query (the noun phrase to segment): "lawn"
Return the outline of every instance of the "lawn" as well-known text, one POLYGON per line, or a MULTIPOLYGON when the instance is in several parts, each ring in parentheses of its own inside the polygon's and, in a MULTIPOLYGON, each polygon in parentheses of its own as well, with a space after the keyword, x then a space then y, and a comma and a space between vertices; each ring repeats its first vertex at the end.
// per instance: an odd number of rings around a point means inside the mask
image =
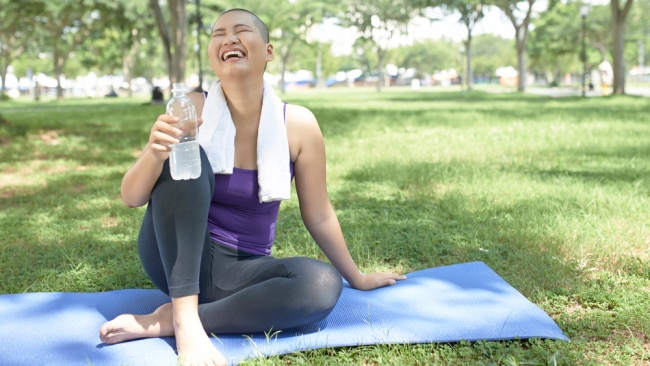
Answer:
MULTIPOLYGON (((482 342, 472 343, 370 346, 311 351, 248 362, 253 365, 322 364, 390 365, 453 364, 535 365, 650 365, 650 100, 637 97, 561 98, 501 93, 424 90, 388 90, 384 91, 339 89, 286 94, 285 100, 310 107, 319 120, 327 145, 329 191, 352 252, 362 271, 382 270, 404 272, 469 261, 482 261, 550 315, 572 341, 482 342)), ((35 103, 31 101, 0 102, 0 229, 4 238, 0 246, 0 293, 43 291, 95 291, 152 286, 140 268, 135 242, 143 209, 126 209, 118 196, 121 178, 147 141, 149 128, 163 107, 143 104, 144 100, 118 98, 35 103)), ((274 256, 306 255, 325 259, 301 224, 296 197, 282 205, 274 256)))

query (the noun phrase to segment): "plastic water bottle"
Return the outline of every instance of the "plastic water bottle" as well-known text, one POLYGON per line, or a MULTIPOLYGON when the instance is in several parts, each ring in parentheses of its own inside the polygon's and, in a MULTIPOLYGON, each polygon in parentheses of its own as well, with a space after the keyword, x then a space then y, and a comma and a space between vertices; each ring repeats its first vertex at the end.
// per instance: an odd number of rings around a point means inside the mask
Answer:
POLYGON ((199 177, 201 173, 201 166, 199 144, 197 140, 198 129, 197 122, 197 113, 194 105, 187 95, 187 87, 182 83, 174 83, 172 87, 172 96, 167 105, 166 110, 166 114, 179 117, 179 122, 174 126, 182 130, 182 134, 179 138, 180 142, 172 146, 169 158, 171 175, 174 180, 182 180, 195 179, 199 177))

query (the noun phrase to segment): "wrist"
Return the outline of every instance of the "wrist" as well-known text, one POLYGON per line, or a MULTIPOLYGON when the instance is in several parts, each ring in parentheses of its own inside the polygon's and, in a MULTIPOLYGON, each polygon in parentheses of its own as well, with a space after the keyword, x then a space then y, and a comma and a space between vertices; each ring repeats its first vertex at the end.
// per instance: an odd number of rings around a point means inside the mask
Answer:
POLYGON ((363 279, 364 275, 362 273, 358 272, 356 274, 347 279, 349 283, 353 288, 358 289, 362 289, 363 287, 362 282, 363 284, 363 279))
POLYGON ((160 151, 155 148, 152 143, 148 142, 142 153, 142 158, 152 163, 158 164, 162 164, 168 157, 170 153, 160 151))

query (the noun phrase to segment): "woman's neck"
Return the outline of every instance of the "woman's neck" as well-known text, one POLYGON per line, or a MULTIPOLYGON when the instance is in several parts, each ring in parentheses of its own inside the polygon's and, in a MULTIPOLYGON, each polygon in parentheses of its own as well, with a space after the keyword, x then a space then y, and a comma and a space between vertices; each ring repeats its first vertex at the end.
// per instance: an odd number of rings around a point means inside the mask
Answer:
POLYGON ((264 86, 263 79, 256 82, 227 82, 225 85, 222 81, 222 86, 225 97, 234 122, 242 121, 248 121, 252 120, 257 122, 261 113, 264 86))

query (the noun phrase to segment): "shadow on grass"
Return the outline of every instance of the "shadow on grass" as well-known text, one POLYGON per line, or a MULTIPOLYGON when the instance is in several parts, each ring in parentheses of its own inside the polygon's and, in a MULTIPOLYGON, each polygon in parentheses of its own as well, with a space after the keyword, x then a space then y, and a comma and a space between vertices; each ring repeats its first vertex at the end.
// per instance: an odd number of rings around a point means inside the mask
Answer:
MULTIPOLYGON (((379 258, 388 265, 402 264, 409 271, 430 267, 481 260, 533 302, 570 307, 572 301, 577 301, 584 314, 577 318, 565 313, 564 308, 557 314, 549 310, 569 336, 590 340, 611 340, 612 332, 623 334, 630 331, 642 332, 648 327, 636 321, 634 315, 643 308, 643 297, 636 293, 649 273, 641 260, 623 262, 616 275, 593 278, 594 273, 565 257, 564 247, 573 243, 560 229, 558 233, 553 230, 558 217, 564 214, 567 207, 581 207, 586 203, 578 197, 558 196, 514 197, 504 200, 486 195, 464 195, 462 191, 453 189, 455 177, 471 180, 467 173, 482 169, 466 164, 411 163, 399 164, 385 162, 351 171, 343 179, 347 181, 331 195, 345 231, 352 238, 351 245, 353 251, 356 244, 365 248, 354 257, 379 258), (372 183, 394 187, 393 194, 386 196, 370 193, 364 195, 363 189, 372 189, 372 183), (612 314, 618 314, 615 321, 611 320, 612 314), (621 275, 627 276, 621 284, 621 275)), ((596 173, 595 179, 634 179, 634 177, 618 177, 614 171, 596 173)))
POLYGON ((125 287, 150 287, 139 262, 135 240, 141 217, 139 210, 128 210, 119 199, 119 188, 122 172, 100 173, 89 171, 49 176, 44 185, 27 188, 20 187, 3 189, 4 193, 0 197, 0 207, 5 214, 0 216, 0 227, 12 229, 4 237, 0 250, 0 258, 4 275, 0 285, 0 293, 13 293, 27 291, 99 291, 125 287))
POLYGON ((528 296, 541 292, 567 291, 579 285, 579 274, 560 260, 562 239, 551 233, 541 234, 540 229, 527 222, 527 218, 535 217, 535 222, 551 221, 558 211, 553 206, 541 204, 533 199, 499 204, 488 198, 467 198, 463 194, 447 187, 438 189, 435 182, 445 181, 446 172, 475 168, 443 164, 424 163, 401 164, 386 163, 373 165, 372 170, 378 173, 369 177, 367 168, 352 171, 345 177, 350 183, 333 193, 332 198, 343 225, 352 228, 354 240, 363 243, 376 243, 371 246, 374 256, 379 256, 387 263, 403 263, 411 270, 470 261, 483 261, 528 296), (384 183, 397 187, 400 193, 389 197, 376 197, 360 194, 360 186, 370 181, 384 183), (430 172, 428 176, 423 176, 421 172, 430 172))
POLYGON ((4 145, 0 156, 4 162, 15 162, 24 160, 32 155, 37 148, 43 149, 42 154, 49 159, 68 158, 85 163, 93 161, 97 163, 115 164, 115 160, 128 159, 133 160, 132 149, 135 147, 142 148, 147 142, 149 131, 158 114, 163 113, 159 106, 142 105, 126 101, 122 103, 89 103, 64 105, 39 105, 37 109, 32 110, 33 106, 23 106, 10 109, 11 113, 3 112, 4 121, 0 125, 0 138, 4 145))
POLYGON ((647 178, 650 174, 650 165, 647 160, 650 156, 650 146, 630 143, 626 145, 618 144, 606 147, 598 146, 588 146, 577 148, 567 148, 546 150, 539 153, 548 156, 561 156, 565 162, 559 167, 548 169, 522 168, 522 170, 541 179, 570 178, 586 181, 596 184, 605 185, 617 185, 621 183, 635 184, 640 187, 645 187, 646 192, 650 192, 650 182, 647 178))
POLYGON ((623 125, 644 120, 647 113, 645 105, 632 97, 625 97, 613 99, 599 99, 577 100, 569 98, 561 99, 527 95, 511 94, 492 94, 478 92, 469 96, 451 92, 441 93, 392 93, 388 96, 370 97, 373 103, 364 104, 362 100, 355 104, 355 99, 336 104, 332 101, 309 100, 303 102, 315 113, 325 137, 343 137, 370 131, 407 126, 462 128, 474 126, 509 124, 513 122, 531 124, 552 121, 563 123, 595 123, 612 120, 619 121, 623 125))

